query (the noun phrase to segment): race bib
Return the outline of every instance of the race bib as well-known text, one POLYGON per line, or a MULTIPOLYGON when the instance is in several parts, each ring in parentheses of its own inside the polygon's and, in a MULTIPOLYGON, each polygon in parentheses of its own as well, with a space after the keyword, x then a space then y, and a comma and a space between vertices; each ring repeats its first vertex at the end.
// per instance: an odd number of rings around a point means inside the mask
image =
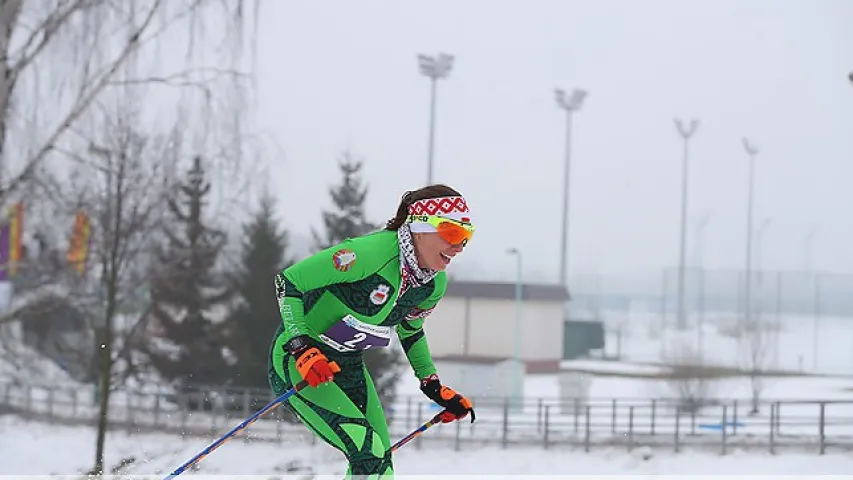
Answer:
POLYGON ((350 352, 388 346, 391 338, 391 327, 372 325, 361 321, 348 314, 340 321, 329 328, 319 337, 329 346, 341 352, 350 352))

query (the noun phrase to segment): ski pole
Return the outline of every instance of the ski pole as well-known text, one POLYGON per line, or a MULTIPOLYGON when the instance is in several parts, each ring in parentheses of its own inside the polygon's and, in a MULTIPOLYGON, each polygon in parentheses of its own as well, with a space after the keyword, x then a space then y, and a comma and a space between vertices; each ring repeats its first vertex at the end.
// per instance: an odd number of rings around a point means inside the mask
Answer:
MULTIPOLYGON (((433 418, 416 429, 392 446, 389 451, 393 452, 420 435, 429 428, 441 422, 441 416, 446 410, 446 409, 434 416, 433 418)), ((473 423, 475 417, 472 409, 471 416, 471 420, 473 423)))
POLYGON ((395 451, 415 438, 421 435, 425 431, 429 428, 441 422, 440 415, 441 417, 441 412, 435 415, 432 419, 422 425, 410 433, 405 437, 393 445, 390 449, 391 453, 395 451))
MULTIPOLYGON (((233 428, 227 433, 209 445, 195 456, 164 478, 164 480, 170 480, 179 475, 196 463, 205 457, 228 440, 253 423, 267 412, 275 408, 287 400, 296 393, 309 385, 307 381, 303 379, 286 392, 275 399, 259 410, 254 414, 233 428)), ((330 366, 333 372, 339 372, 340 368, 335 362, 331 362, 330 366)))

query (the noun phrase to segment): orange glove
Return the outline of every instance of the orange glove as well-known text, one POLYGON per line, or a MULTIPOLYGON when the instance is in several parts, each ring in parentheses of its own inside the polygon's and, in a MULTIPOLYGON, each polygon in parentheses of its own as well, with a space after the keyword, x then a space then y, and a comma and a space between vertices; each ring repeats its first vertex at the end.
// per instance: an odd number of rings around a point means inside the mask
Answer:
POLYGON ((470 411, 471 415, 471 422, 475 422, 475 415, 472 402, 449 387, 441 384, 437 375, 434 374, 422 380, 420 388, 425 395, 439 405, 446 409, 438 415, 442 422, 447 423, 465 418, 470 411))
POLYGON ((316 347, 310 347, 302 352, 296 359, 296 368, 304 379, 308 382, 310 386, 315 387, 321 384, 332 380, 335 372, 340 372, 340 369, 336 363, 328 361, 327 357, 316 347))

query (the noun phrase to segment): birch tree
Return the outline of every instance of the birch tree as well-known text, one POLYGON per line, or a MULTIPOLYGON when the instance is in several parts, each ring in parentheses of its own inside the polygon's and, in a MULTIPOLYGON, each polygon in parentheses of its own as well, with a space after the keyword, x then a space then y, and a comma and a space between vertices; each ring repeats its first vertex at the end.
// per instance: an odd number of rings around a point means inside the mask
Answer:
MULTIPOLYGON (((236 86, 246 45, 244 28, 249 14, 256 14, 261 0, 20 0, 3 0, 0 4, 0 170, 0 204, 17 194, 56 147, 63 146, 100 98, 119 87, 124 94, 132 87, 146 94, 156 94, 161 104, 210 108, 213 97, 209 89, 191 97, 181 92, 189 86, 206 84, 215 76, 236 86), (164 97, 163 86, 172 91, 172 98, 164 97)), ((209 111, 197 113, 208 118, 224 118, 230 123, 221 132, 239 131, 239 108, 228 113, 211 116, 209 111)), ((220 91, 218 97, 229 98, 220 91)))

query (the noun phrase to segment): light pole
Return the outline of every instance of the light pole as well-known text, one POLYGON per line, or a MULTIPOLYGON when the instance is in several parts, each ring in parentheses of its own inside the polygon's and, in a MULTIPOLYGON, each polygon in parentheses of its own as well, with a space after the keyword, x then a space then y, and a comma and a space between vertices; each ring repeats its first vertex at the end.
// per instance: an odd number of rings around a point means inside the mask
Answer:
POLYGON ((521 358, 520 349, 521 325, 522 287, 523 283, 522 270, 522 253, 516 248, 509 248, 508 253, 516 256, 515 306, 514 345, 514 355, 515 365, 514 370, 513 395, 516 406, 520 406, 521 392, 521 371, 523 363, 521 358))
POLYGON ((762 326, 756 328, 764 328, 763 324, 765 323, 765 297, 763 280, 765 275, 763 269, 764 268, 762 263, 763 257, 763 248, 765 232, 771 223, 771 218, 764 218, 757 231, 756 250, 756 263, 758 294, 758 307, 757 317, 762 326))
POLYGON ((567 270, 568 254, 567 249, 570 182, 571 135, 572 121, 572 116, 575 111, 579 110, 588 92, 582 89, 574 89, 569 97, 564 90, 557 88, 555 91, 557 106, 566 112, 566 123, 564 179, 563 211, 561 243, 560 257, 561 261, 560 266, 560 285, 568 289, 567 270))
POLYGON ((749 175, 748 184, 747 207, 746 251, 745 260, 745 289, 744 296, 745 314, 744 321, 751 325, 751 263, 752 245, 753 223, 753 210, 755 158, 758 152, 757 148, 750 143, 748 139, 743 138, 742 141, 745 150, 749 157, 749 175))
POLYGON ((680 331, 686 328, 686 320, 684 294, 685 296, 685 271, 687 206, 688 176, 688 146, 690 137, 693 135, 698 127, 698 120, 692 119, 687 127, 679 118, 674 120, 679 133, 683 139, 682 178, 681 210, 680 231, 680 245, 678 279, 678 304, 677 327, 680 331))
POLYGON ((696 244, 694 254, 696 258, 695 263, 697 269, 699 285, 698 300, 699 317, 698 320, 698 348, 700 360, 702 359, 703 351, 703 337, 705 314, 705 278, 703 256, 704 240, 703 242, 704 230, 710 220, 711 212, 705 212, 699 219, 695 227, 696 228, 695 239, 696 244))
POLYGON ((762 264, 763 250, 763 242, 766 229, 770 226, 771 220, 770 218, 765 218, 759 228, 758 227, 756 246, 756 268, 758 275, 758 284, 761 285, 763 278, 763 268, 762 264))
POLYGON ((427 184, 432 184, 433 180, 433 159, 434 153, 435 119, 436 103, 437 81, 448 76, 453 66, 454 60, 454 56, 446 53, 440 53, 436 56, 432 56, 423 54, 418 54, 418 60, 420 73, 431 80, 430 120, 428 138, 428 157, 427 184))

